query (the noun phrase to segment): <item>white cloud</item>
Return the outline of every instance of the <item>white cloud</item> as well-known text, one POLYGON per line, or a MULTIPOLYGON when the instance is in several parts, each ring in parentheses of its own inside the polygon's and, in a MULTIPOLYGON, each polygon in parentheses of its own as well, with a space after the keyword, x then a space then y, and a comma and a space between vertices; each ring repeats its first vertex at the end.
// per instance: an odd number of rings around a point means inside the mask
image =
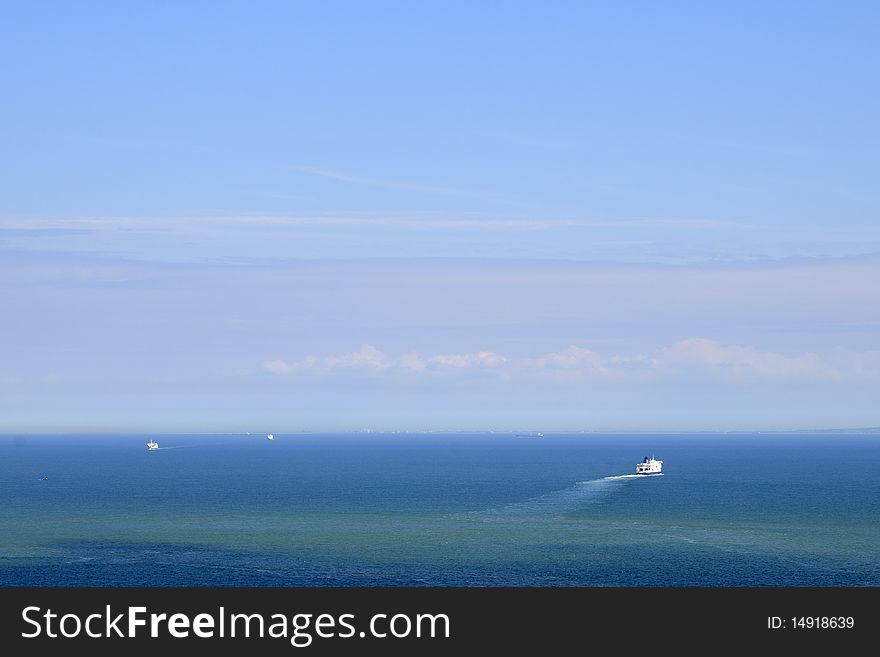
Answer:
POLYGON ((378 349, 368 344, 363 344, 358 351, 336 356, 325 358, 323 364, 330 369, 357 367, 382 368, 387 366, 385 355, 378 349))
POLYGON ((508 359, 493 352, 485 351, 467 354, 439 355, 433 356, 427 359, 430 364, 442 367, 462 368, 473 367, 496 367, 504 364, 508 359))
POLYGON ((486 368, 499 367, 509 360, 493 352, 485 351, 462 354, 443 354, 424 357, 415 352, 408 352, 397 358, 390 358, 374 346, 364 343, 359 350, 349 353, 321 357, 310 355, 299 361, 289 362, 279 359, 267 361, 263 364, 264 371, 280 375, 289 374, 296 371, 315 370, 330 371, 351 368, 357 368, 378 370, 390 368, 419 372, 431 369, 458 368, 458 369, 475 367, 486 368))
POLYGON ((548 367, 552 368, 575 369, 583 368, 590 369, 603 367, 603 359, 599 354, 591 350, 571 345, 563 351, 546 354, 538 358, 529 360, 528 364, 537 368, 543 368, 548 367))
POLYGON ((660 350, 658 361, 661 368, 677 367, 682 365, 709 368, 717 371, 728 372, 736 376, 750 376, 780 378, 836 378, 840 375, 832 364, 825 362, 816 355, 811 353, 794 356, 788 356, 777 353, 759 351, 751 347, 735 345, 723 345, 715 341, 702 338, 692 338, 677 342, 669 347, 660 350))
POLYGON ((423 358, 416 352, 411 352, 401 356, 397 361, 397 363, 401 368, 418 372, 424 371, 428 365, 428 361, 423 358))
POLYGON ((707 377, 735 382, 762 380, 816 380, 833 381, 880 377, 880 352, 854 352, 839 350, 824 357, 812 353, 787 355, 740 345, 727 345, 705 338, 689 338, 660 349, 652 356, 618 354, 604 357, 592 350, 572 345, 562 350, 535 357, 509 357, 490 351, 453 354, 420 355, 416 352, 409 352, 397 357, 388 356, 372 345, 364 344, 357 351, 331 356, 308 356, 298 361, 271 360, 263 363, 263 369, 271 374, 282 375, 306 371, 335 371, 349 369, 427 374, 470 370, 499 372, 506 376, 523 373, 533 376, 543 373, 555 380, 574 382, 598 377, 602 380, 630 382, 641 381, 660 381, 665 378, 686 376, 696 378, 707 377))
POLYGON ((268 361, 263 364, 263 369, 268 372, 275 374, 287 374, 292 370, 291 366, 286 363, 282 360, 271 360, 273 361, 268 361))
POLYGON ((363 344, 357 351, 343 354, 324 357, 319 357, 311 355, 299 361, 289 363, 280 359, 268 361, 263 364, 263 370, 273 374, 288 374, 296 371, 311 370, 334 370, 352 368, 384 369, 390 365, 385 356, 381 351, 369 344, 363 344))

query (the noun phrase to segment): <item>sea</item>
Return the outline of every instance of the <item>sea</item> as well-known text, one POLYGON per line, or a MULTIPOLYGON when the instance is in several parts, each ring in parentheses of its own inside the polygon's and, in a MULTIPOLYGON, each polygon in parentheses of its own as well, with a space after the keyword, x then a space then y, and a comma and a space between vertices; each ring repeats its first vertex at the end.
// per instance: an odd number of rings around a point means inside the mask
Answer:
POLYGON ((589 587, 879 586, 880 578, 880 434, 544 434, 276 434, 273 442, 260 435, 0 435, 0 586, 510 586, 589 587), (662 476, 633 476, 635 464, 648 455, 664 461, 662 476), (156 438, 161 449, 147 451, 148 439, 156 438))

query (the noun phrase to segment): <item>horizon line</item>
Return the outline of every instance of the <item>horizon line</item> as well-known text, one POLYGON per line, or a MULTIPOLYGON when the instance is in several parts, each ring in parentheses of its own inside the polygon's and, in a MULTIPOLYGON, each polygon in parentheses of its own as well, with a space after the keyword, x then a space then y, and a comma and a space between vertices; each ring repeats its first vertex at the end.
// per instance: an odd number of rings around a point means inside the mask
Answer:
POLYGON ((121 431, 109 429, 90 429, 56 431, 46 430, 0 431, 0 437, 28 435, 80 436, 89 434, 133 436, 150 435, 206 435, 236 435, 245 436, 272 433, 276 435, 317 435, 344 434, 370 436, 385 435, 465 434, 516 435, 528 434, 545 436, 552 435, 630 435, 705 434, 751 434, 774 433, 880 433, 880 426, 860 427, 791 428, 783 429, 658 429, 654 430, 638 429, 565 429, 551 430, 529 429, 475 429, 471 428, 449 429, 374 429, 370 428, 350 429, 314 429, 251 431, 195 431, 143 430, 121 431))

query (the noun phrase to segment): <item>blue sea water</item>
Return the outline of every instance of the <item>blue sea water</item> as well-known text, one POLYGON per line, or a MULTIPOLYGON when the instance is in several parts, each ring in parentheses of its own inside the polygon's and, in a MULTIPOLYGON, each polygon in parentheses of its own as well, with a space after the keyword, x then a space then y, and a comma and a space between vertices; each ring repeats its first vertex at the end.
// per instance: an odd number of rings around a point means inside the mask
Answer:
POLYGON ((502 586, 880 586, 880 436, 795 434, 679 435, 548 435, 542 438, 505 435, 277 435, 272 443, 263 436, 221 435, 159 435, 160 451, 147 452, 145 436, 0 436, 0 585, 122 586, 502 586), (631 478, 635 463, 651 453, 664 460, 663 476, 631 478))

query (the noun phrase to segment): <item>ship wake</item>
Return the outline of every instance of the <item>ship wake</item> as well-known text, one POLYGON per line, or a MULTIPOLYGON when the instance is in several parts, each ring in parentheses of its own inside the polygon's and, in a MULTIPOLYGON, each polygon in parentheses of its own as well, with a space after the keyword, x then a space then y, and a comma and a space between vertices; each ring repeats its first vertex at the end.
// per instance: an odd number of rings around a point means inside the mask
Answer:
POLYGON ((228 441, 226 442, 203 443, 185 444, 181 445, 161 446, 152 451, 160 451, 178 449, 205 448, 233 444, 228 441))
POLYGON ((643 475, 627 474, 615 475, 577 482, 570 487, 549 492, 533 498, 504 506, 486 513, 490 515, 542 515, 567 513, 589 505, 599 503, 625 486, 633 479, 644 479, 650 476, 661 476, 657 475, 643 475))

